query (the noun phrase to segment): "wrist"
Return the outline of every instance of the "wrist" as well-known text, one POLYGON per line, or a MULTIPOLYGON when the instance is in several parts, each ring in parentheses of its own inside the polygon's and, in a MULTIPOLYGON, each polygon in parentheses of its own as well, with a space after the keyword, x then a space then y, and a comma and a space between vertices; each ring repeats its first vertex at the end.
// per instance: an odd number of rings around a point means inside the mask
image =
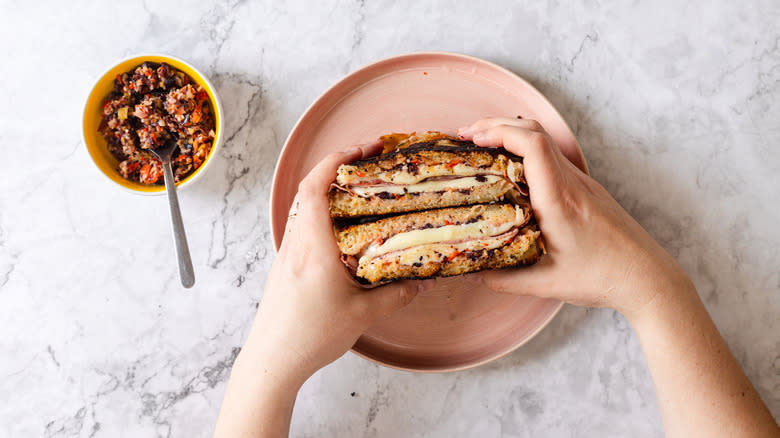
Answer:
POLYGON ((214 436, 218 437, 251 436, 287 436, 289 432, 289 425, 296 398, 302 382, 291 378, 288 374, 280 373, 276 370, 267 366, 267 362, 249 349, 244 348, 239 354, 234 363, 214 436))
POLYGON ((254 327, 236 360, 242 368, 251 369, 253 373, 264 375, 266 380, 272 380, 274 384, 289 388, 294 388, 296 392, 317 369, 310 370, 305 359, 283 339, 278 339, 271 332, 257 333, 254 327))
POLYGON ((680 268, 678 272, 666 272, 635 286, 634 292, 635 298, 630 304, 619 310, 633 326, 640 325, 642 321, 657 319, 658 316, 669 313, 669 311, 691 301, 691 297, 698 297, 695 287, 689 276, 680 268))
POLYGON ((246 383, 249 388, 255 388, 273 396, 287 400, 294 400, 297 393, 310 375, 287 365, 272 353, 247 344, 238 355, 233 366, 232 375, 241 375, 241 381, 246 383))
POLYGON ((635 262, 632 274, 626 276, 627 280, 620 296, 624 298, 614 308, 622 314, 631 322, 657 311, 662 307, 692 293, 696 294, 695 288, 689 276, 673 258, 664 252, 662 256, 649 258, 644 262, 640 261, 635 262))

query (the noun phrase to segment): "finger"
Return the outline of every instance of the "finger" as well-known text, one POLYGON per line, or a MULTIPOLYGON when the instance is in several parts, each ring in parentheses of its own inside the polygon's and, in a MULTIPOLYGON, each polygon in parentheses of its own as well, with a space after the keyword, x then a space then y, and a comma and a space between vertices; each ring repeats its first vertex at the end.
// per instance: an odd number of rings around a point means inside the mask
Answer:
POLYGON ((329 189, 330 183, 334 181, 336 177, 338 167, 342 164, 347 163, 362 158, 363 152, 359 147, 354 147, 342 152, 335 152, 328 155, 313 168, 304 178, 300 183, 298 187, 298 195, 301 201, 307 203, 324 200, 329 189))
POLYGON ((536 181, 541 181, 553 179, 560 180, 562 169, 560 163, 560 153, 551 138, 545 133, 507 125, 498 125, 487 130, 475 134, 473 138, 474 143, 480 146, 495 147, 502 146, 509 151, 524 158, 524 165, 527 178, 530 186, 536 181))
POLYGON ((551 261, 551 257, 544 257, 542 260, 533 266, 510 270, 500 270, 484 271, 479 274, 486 285, 497 292, 506 293, 517 295, 530 295, 545 298, 553 297, 554 293, 554 286, 553 282, 556 276, 552 271, 553 267, 551 261))
POLYGON ((357 298, 364 301, 366 311, 368 316, 372 321, 384 317, 409 304, 419 292, 423 292, 432 288, 436 280, 427 280, 423 281, 415 280, 408 280, 406 281, 396 282, 367 291, 361 293, 357 298))
POLYGON ((477 144, 481 146, 502 146, 514 153, 523 156, 537 155, 541 152, 552 150, 553 141, 546 133, 512 125, 504 124, 499 124, 474 133, 472 140, 477 144))
POLYGON ((345 151, 332 153, 327 156, 315 166, 299 184, 299 193, 302 197, 302 201, 310 202, 313 198, 320 198, 328 192, 329 186, 336 178, 337 170, 340 165, 371 156, 377 153, 381 148, 381 142, 377 141, 372 143, 353 146, 345 151))
POLYGON ((343 152, 336 152, 328 155, 309 172, 299 185, 297 197, 299 204, 296 222, 306 222, 306 226, 313 226, 312 232, 319 233, 331 227, 327 194, 331 184, 336 178, 338 167, 343 164, 367 157, 378 152, 379 142, 355 146, 343 152))
POLYGON ((383 150, 384 146, 383 142, 378 139, 372 143, 364 144, 360 146, 362 153, 362 158, 365 158, 377 155, 383 150))
POLYGON ((530 119, 512 118, 483 118, 470 126, 461 128, 458 129, 458 137, 465 139, 471 139, 475 133, 489 129, 496 126, 503 125, 514 126, 537 132, 545 132, 543 127, 538 121, 530 119))

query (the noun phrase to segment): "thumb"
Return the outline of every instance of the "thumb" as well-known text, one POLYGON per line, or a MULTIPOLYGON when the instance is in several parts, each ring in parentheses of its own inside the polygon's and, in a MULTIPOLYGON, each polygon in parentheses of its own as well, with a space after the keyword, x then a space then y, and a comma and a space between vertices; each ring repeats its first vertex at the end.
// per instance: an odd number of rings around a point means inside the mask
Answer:
POLYGON ((300 206, 299 214, 311 218, 310 224, 313 228, 313 233, 324 236, 329 235, 332 224, 328 214, 329 204, 327 194, 330 188, 330 184, 336 179, 337 171, 340 165, 376 154, 381 147, 381 143, 376 142, 368 144, 355 146, 344 152, 335 152, 328 155, 313 168, 299 184, 296 196, 300 206))
POLYGON ((363 292, 360 296, 362 299, 367 301, 365 307, 372 321, 382 318, 411 303, 418 293, 428 290, 433 286, 435 280, 427 280, 423 281, 415 280, 407 280, 390 284, 363 292))

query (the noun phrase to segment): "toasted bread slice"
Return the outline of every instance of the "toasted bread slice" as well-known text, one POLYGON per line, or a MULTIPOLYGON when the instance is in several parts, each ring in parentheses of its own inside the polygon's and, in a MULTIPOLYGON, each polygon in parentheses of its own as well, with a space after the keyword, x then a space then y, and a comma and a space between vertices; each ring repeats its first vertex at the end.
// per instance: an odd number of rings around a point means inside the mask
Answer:
POLYGON ((417 212, 382 219, 372 222, 348 226, 336 231, 336 239, 346 264, 357 277, 371 283, 391 281, 403 278, 422 278, 453 275, 493 268, 501 268, 536 262, 541 252, 538 241, 539 233, 534 224, 529 224, 531 217, 530 205, 492 204, 417 212))
MULTIPOLYGON (((358 268, 356 272, 358 278, 364 279, 370 283, 380 283, 406 279, 421 279, 452 276, 476 272, 489 269, 501 269, 534 264, 540 259, 543 252, 541 245, 540 234, 535 225, 522 228, 513 239, 505 245, 493 248, 477 248, 454 253, 440 261, 432 260, 420 261, 410 264, 402 263, 403 255, 387 256, 381 259, 375 259, 358 268)), ((422 247, 419 252, 431 252, 437 249, 430 247, 422 247)))
POLYGON ((480 184, 464 189, 453 189, 414 193, 406 193, 397 198, 386 195, 381 195, 365 197, 355 195, 339 190, 330 194, 331 206, 331 216, 339 218, 344 218, 391 214, 395 213, 483 203, 487 203, 504 200, 507 194, 513 191, 514 187, 507 180, 502 179, 489 184, 480 184))

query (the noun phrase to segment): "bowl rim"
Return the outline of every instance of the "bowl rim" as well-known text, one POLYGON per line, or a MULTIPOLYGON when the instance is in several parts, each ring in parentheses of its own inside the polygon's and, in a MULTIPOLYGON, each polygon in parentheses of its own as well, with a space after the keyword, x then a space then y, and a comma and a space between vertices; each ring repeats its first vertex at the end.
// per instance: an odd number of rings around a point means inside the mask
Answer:
POLYGON ((162 53, 149 52, 151 53, 140 53, 125 57, 111 64, 97 77, 85 99, 82 112, 82 141, 94 169, 114 186, 130 193, 146 196, 160 196, 166 194, 166 190, 164 186, 159 191, 142 191, 120 184, 109 177, 98 165, 89 149, 85 126, 85 122, 88 116, 87 111, 91 98, 98 85, 112 69, 125 62, 147 57, 155 57, 166 58, 185 65, 195 72, 207 87, 207 91, 216 106, 215 110, 218 115, 215 127, 215 138, 211 150, 202 165, 197 169, 197 173, 185 181, 176 184, 177 191, 189 186, 201 177, 206 171, 220 148, 223 141, 222 131, 224 114, 221 100, 216 88, 206 75, 191 63, 178 57, 162 53))

